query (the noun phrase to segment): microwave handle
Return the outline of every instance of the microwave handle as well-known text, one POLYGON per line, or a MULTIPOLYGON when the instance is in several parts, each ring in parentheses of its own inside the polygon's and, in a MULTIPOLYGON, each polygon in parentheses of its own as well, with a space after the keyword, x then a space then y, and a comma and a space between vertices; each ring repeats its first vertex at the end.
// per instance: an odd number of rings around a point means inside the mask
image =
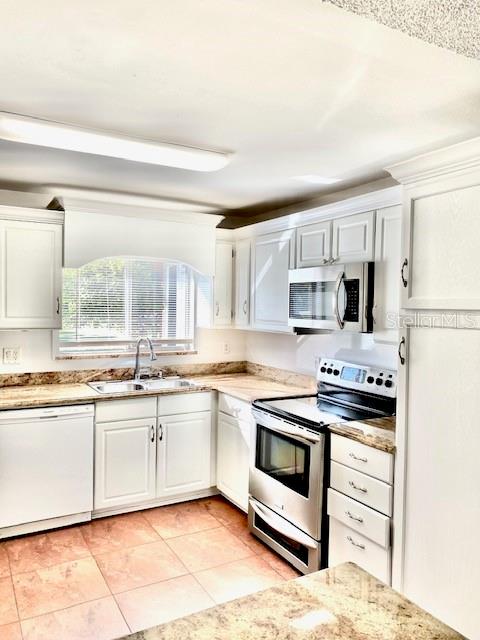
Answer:
POLYGON ((339 329, 343 329, 345 324, 343 320, 340 316, 339 309, 339 293, 341 285, 345 275, 343 271, 339 273, 339 274, 336 280, 335 287, 334 301, 335 303, 334 311, 339 329))
POLYGON ((315 549, 316 545, 315 541, 282 518, 269 510, 269 512, 265 511, 261 504, 253 498, 249 498, 250 505, 253 511, 275 530, 294 541, 307 547, 315 549))

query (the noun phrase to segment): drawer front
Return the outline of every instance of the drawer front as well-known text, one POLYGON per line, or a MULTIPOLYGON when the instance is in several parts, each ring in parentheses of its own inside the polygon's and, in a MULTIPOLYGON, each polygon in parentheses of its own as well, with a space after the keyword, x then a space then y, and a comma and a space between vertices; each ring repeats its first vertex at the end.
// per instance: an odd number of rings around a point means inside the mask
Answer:
POLYGON ((332 488, 388 516, 392 515, 393 490, 392 486, 345 466, 332 461, 331 464, 331 477, 330 484, 332 488))
POLYGON ((250 423, 252 420, 251 404, 223 393, 220 392, 218 402, 218 409, 224 413, 225 413, 239 419, 250 423))
POLYGON ((158 396, 158 415, 163 416, 187 413, 191 413, 211 410, 211 391, 206 392, 167 394, 158 396))
POLYGON ((157 405, 157 401, 156 397, 145 397, 143 398, 132 398, 113 400, 107 400, 96 402, 96 423, 122 420, 139 419, 156 417, 157 405))
POLYGON ((334 434, 332 434, 331 441, 331 458, 337 462, 360 471, 385 482, 393 484, 393 455, 362 444, 351 439, 334 434))
POLYGON ((390 548, 390 518, 330 488, 328 491, 328 515, 334 518, 378 544, 384 548, 390 548))
POLYGON ((346 526, 334 518, 330 518, 329 557, 329 568, 345 562, 353 562, 368 572, 375 577, 388 585, 391 583, 391 554, 389 550, 383 548, 367 538, 346 526))

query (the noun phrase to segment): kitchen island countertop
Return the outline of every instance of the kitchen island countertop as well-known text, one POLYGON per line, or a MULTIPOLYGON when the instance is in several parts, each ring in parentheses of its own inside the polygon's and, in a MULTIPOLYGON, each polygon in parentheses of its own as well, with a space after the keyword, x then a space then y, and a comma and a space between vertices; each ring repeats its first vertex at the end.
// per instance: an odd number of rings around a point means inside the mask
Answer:
POLYGON ((460 640, 464 637, 442 623, 389 587, 380 582, 352 563, 348 563, 295 579, 260 592, 127 636, 122 640, 204 640, 460 640))

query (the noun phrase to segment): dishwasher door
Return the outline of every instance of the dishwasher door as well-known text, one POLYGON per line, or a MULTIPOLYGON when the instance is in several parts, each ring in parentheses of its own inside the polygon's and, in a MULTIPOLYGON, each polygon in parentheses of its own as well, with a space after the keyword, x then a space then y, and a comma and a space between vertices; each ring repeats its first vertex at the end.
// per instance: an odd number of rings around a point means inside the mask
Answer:
POLYGON ((93 507, 93 444, 94 408, 92 404, 77 406, 51 407, 0 412, 0 528, 8 527, 91 511, 93 507))

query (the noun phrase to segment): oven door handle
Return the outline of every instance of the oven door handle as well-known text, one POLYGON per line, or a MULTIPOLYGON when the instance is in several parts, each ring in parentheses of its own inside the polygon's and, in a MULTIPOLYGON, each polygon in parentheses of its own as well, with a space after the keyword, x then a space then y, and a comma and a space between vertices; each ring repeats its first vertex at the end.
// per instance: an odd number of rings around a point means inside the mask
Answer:
POLYGON ((284 535, 292 540, 309 548, 316 550, 317 546, 314 540, 299 530, 281 517, 272 512, 266 512, 261 504, 253 498, 249 498, 249 502, 254 512, 276 531, 284 535))
POLYGON ((339 329, 343 329, 345 324, 344 320, 340 317, 339 306, 339 296, 340 288, 345 276, 344 272, 342 270, 337 277, 335 285, 334 304, 335 302, 334 311, 336 319, 339 329))
POLYGON ((287 435, 307 444, 317 444, 321 442, 321 438, 313 434, 307 433, 302 430, 296 430, 295 427, 290 428, 282 425, 276 424, 275 425, 267 424, 266 427, 272 431, 287 435))

